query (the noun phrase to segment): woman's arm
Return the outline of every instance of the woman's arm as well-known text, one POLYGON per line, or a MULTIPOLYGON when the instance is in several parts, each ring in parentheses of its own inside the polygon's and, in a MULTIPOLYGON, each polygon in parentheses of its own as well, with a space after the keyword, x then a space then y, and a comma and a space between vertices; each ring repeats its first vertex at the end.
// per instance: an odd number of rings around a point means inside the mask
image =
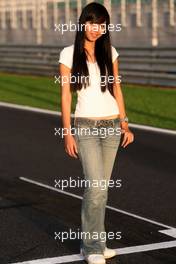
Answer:
MULTIPOLYGON (((120 118, 124 118, 126 116, 125 105, 125 104, 122 91, 121 88, 118 75, 118 60, 116 59, 113 64, 113 73, 115 81, 114 84, 113 89, 114 95, 116 99, 118 106, 119 110, 120 118)), ((134 140, 134 134, 129 130, 128 126, 128 122, 122 121, 121 123, 121 127, 125 132, 124 139, 122 143, 122 147, 123 145, 124 147, 130 143, 134 140)))
POLYGON ((69 80, 70 72, 71 71, 68 67, 63 64, 60 64, 60 68, 61 84, 61 106, 62 122, 63 128, 69 129, 67 130, 70 131, 71 119, 70 120, 71 115, 71 111, 72 95, 70 89, 70 82, 65 80, 69 80), (62 81, 63 79, 63 83, 62 81))
POLYGON ((71 69, 61 63, 59 68, 61 80, 61 109, 62 121, 62 125, 65 131, 63 132, 67 133, 64 135, 65 149, 65 150, 69 155, 74 157, 77 158, 75 151, 77 154, 77 148, 76 143, 74 138, 71 134, 71 110, 72 98, 72 94, 70 90, 70 75, 71 69))

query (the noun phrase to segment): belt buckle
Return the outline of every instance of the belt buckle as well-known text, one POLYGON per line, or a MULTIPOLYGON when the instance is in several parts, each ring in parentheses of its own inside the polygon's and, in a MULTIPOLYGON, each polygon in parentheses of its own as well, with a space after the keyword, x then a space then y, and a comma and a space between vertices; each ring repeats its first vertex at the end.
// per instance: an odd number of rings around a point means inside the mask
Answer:
POLYGON ((101 120, 96 120, 95 122, 95 126, 99 127, 100 125, 101 127, 101 120))
POLYGON ((114 127, 114 120, 108 120, 107 125, 110 127, 114 127))
POLYGON ((105 127, 110 127, 108 126, 113 127, 114 125, 114 121, 112 120, 97 120, 97 122, 96 123, 98 127, 102 127, 100 126, 105 127))

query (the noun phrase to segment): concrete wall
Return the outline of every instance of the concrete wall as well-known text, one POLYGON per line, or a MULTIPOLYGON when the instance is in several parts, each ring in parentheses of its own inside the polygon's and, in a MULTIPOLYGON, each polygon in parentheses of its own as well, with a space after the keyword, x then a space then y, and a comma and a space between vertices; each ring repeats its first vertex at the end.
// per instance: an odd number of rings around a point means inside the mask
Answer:
MULTIPOLYGON (((112 40, 113 44, 117 46, 131 47, 135 47, 139 46, 146 47, 151 46, 152 28, 151 29, 152 19, 152 10, 151 1, 142 1, 142 26, 140 27, 135 25, 136 7, 135 1, 127 1, 127 26, 122 28, 122 32, 111 32, 112 40)), ((158 0, 158 30, 159 46, 176 47, 176 26, 169 26, 169 1, 158 0)), ((22 29, 24 28, 14 29, 8 28, 4 29, 0 28, 0 44, 37 44, 36 35, 36 29, 34 28, 22 29)), ((47 29, 43 28, 42 31, 42 44, 47 45, 57 45, 57 44, 65 46, 73 43, 75 32, 68 32, 63 35, 58 32, 59 31, 54 31, 53 13, 53 9, 52 5, 49 5, 47 10, 48 16, 48 22, 49 26, 47 29)), ((121 16, 120 1, 113 1, 112 8, 111 23, 118 24, 116 23, 121 23, 121 16)), ((58 5, 58 23, 64 22, 64 8, 58 5)), ((70 18, 72 22, 76 22, 76 6, 72 6, 70 10, 71 14, 70 18)))

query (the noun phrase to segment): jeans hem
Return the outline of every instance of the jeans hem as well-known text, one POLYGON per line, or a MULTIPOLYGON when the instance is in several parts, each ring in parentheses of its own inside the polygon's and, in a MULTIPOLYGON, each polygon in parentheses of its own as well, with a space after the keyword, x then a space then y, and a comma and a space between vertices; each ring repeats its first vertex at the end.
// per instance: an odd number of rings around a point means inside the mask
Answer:
POLYGON ((82 250, 82 254, 84 257, 88 257, 90 255, 95 254, 99 254, 103 255, 103 252, 101 251, 86 251, 85 253, 84 249, 80 249, 82 250))

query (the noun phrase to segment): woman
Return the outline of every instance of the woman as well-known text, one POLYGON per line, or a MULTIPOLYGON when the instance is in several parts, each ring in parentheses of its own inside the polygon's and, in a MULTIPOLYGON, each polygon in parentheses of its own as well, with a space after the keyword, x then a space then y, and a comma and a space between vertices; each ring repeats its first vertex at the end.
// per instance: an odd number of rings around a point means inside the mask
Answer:
POLYGON ((63 127, 68 129, 69 133, 64 136, 65 150, 71 157, 79 158, 81 162, 85 180, 90 183, 86 187, 84 193, 81 212, 82 233, 90 235, 82 236, 81 245, 81 253, 89 264, 104 264, 106 258, 110 258, 116 255, 115 250, 106 247, 106 241, 102 241, 100 234, 105 231, 104 224, 106 201, 107 203, 108 185, 103 190, 100 184, 93 186, 94 179, 99 183, 103 180, 109 181, 112 171, 115 159, 121 138, 121 133, 123 133, 123 139, 122 146, 125 147, 134 140, 134 134, 128 129, 128 119, 125 112, 124 102, 118 75, 118 53, 111 43, 108 25, 110 24, 109 14, 104 6, 96 2, 92 2, 84 7, 79 19, 74 45, 67 46, 60 52, 60 75, 64 81, 62 84, 62 95, 61 102, 63 127), (74 125, 77 132, 73 135, 70 130, 71 126, 70 116, 71 110, 72 92, 77 92, 77 101, 74 118, 74 125), (121 130, 120 133, 106 133, 110 127, 113 131, 121 130), (96 231, 100 235, 95 238, 93 236, 96 231), (109 76, 114 77, 113 82, 108 79, 109 76), (105 133, 107 134, 102 136, 102 128, 105 133), (81 128, 83 133, 78 133, 81 128), (80 76, 85 77, 80 80, 80 76), (89 130, 89 134, 84 132, 89 130))

